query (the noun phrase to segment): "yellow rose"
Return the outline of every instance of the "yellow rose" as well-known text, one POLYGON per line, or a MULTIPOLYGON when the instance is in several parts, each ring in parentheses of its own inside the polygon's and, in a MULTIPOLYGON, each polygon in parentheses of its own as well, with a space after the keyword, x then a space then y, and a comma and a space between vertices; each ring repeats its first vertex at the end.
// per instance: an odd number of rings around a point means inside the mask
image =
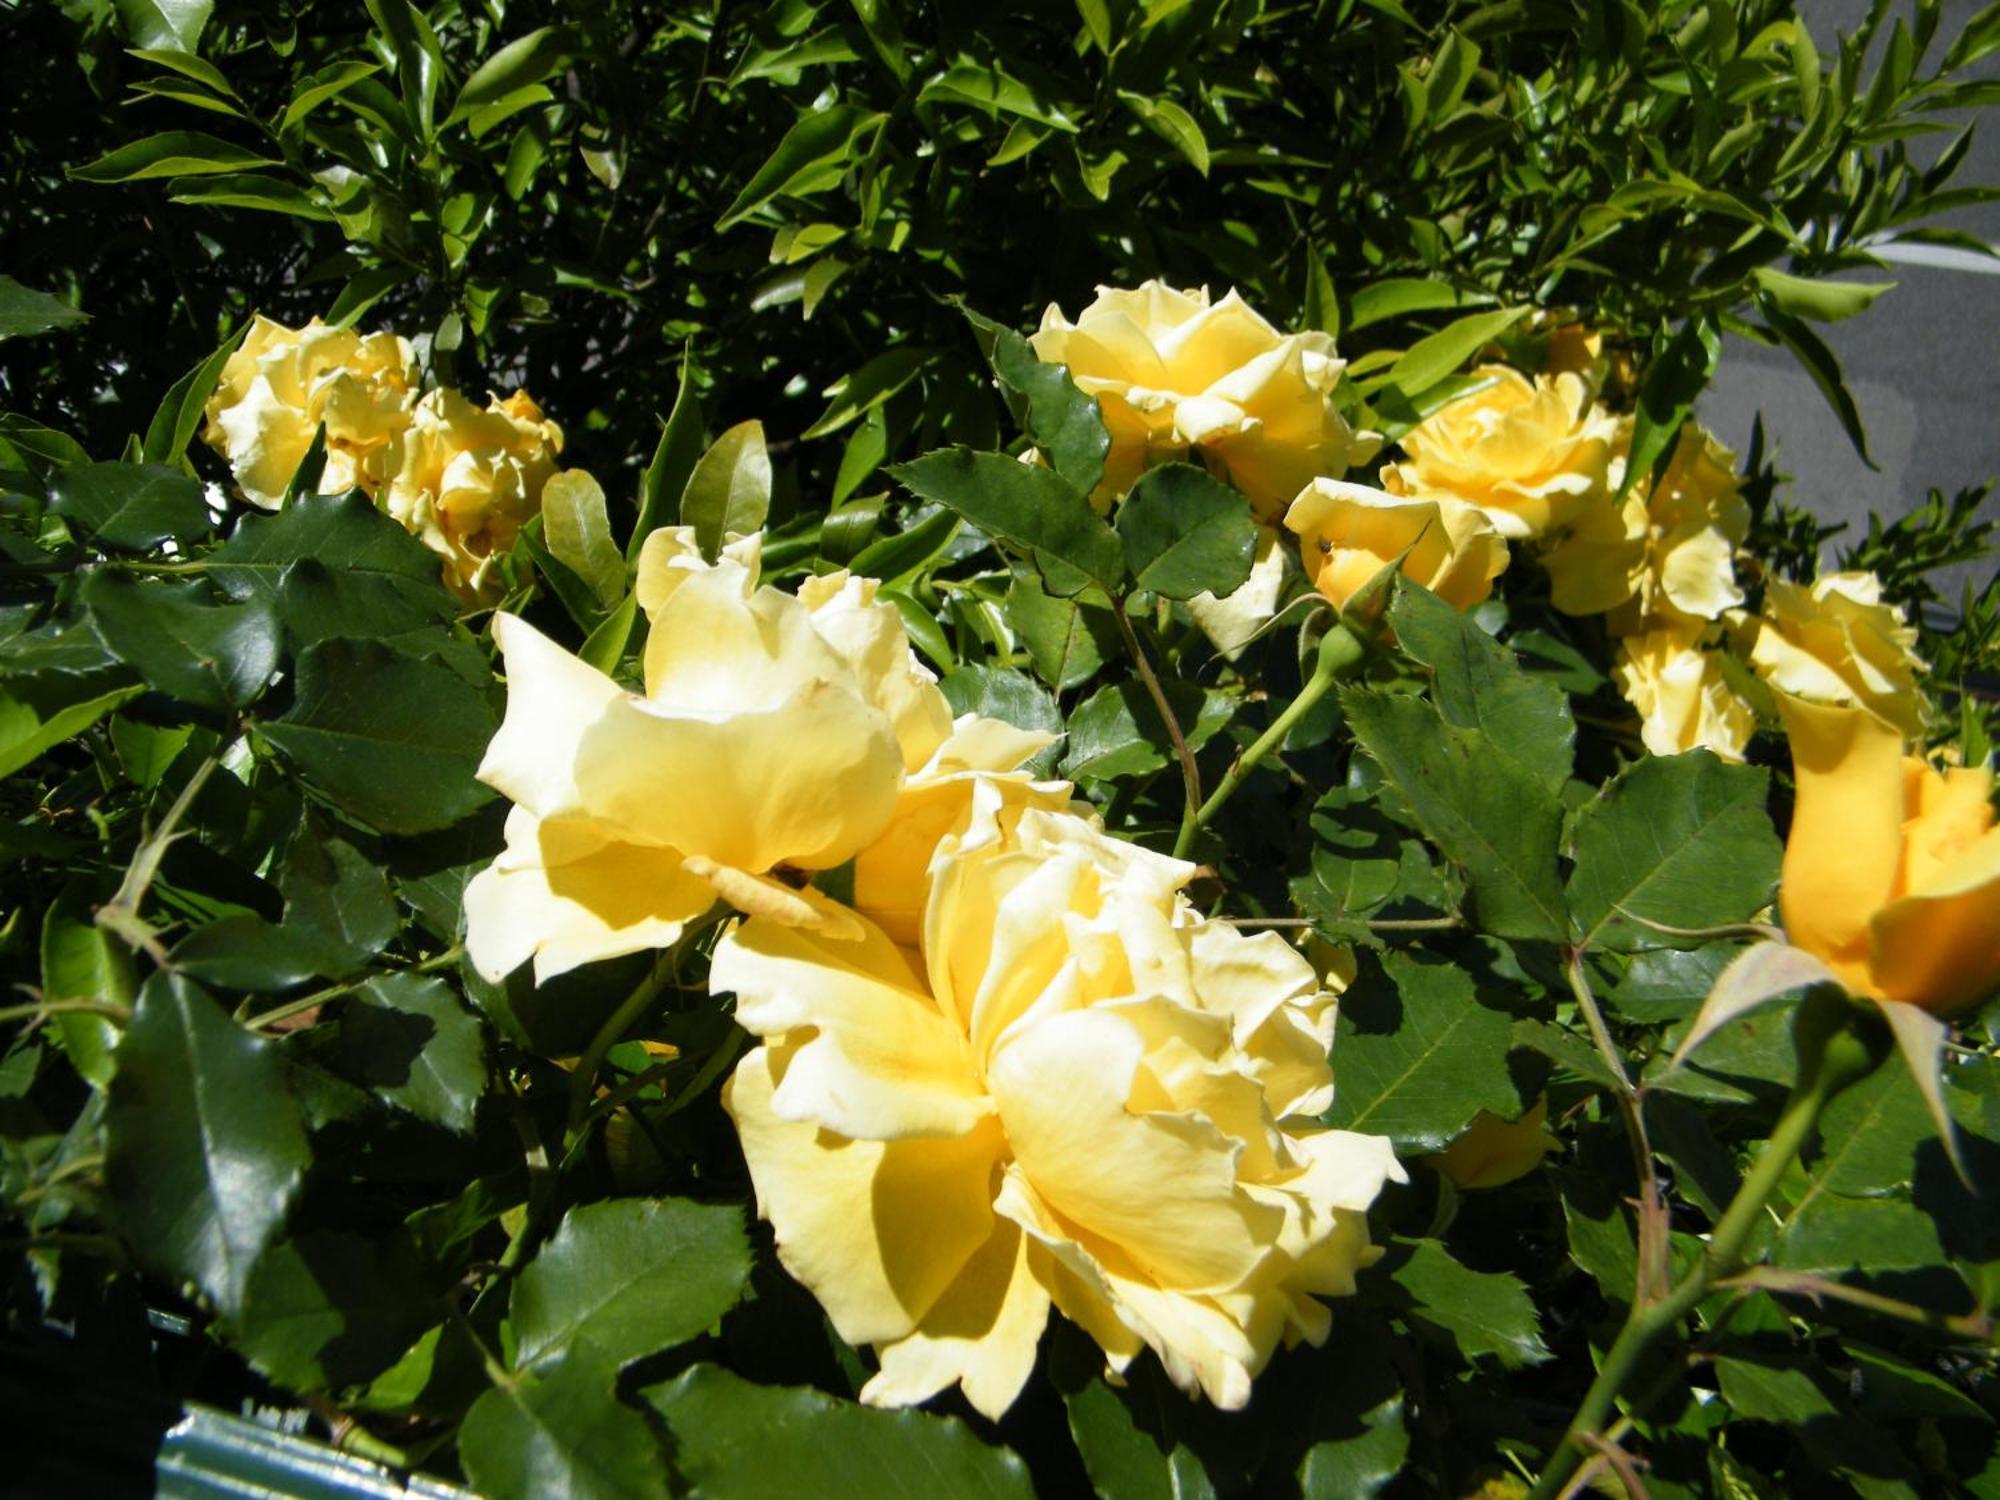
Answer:
POLYGON ((797 597, 758 583, 759 537, 733 542, 713 565, 702 560, 689 528, 667 528, 650 535, 639 559, 637 594, 649 620, 642 694, 631 694, 512 615, 495 617, 508 680, 508 711, 478 774, 514 801, 504 852, 467 889, 468 951, 479 972, 495 979, 532 957, 540 980, 591 960, 670 943, 720 896, 740 907, 793 920, 843 920, 806 900, 783 876, 840 866, 878 838, 897 816, 905 781, 945 778, 949 742, 959 738, 954 767, 982 751, 1009 772, 1045 741, 1037 736, 974 735, 982 720, 962 720, 956 735, 948 706, 929 672, 915 660, 895 606, 875 598, 876 582, 838 574, 810 581, 797 597))
POLYGON ((1659 485, 1649 486, 1643 475, 1620 505, 1608 496, 1586 503, 1576 514, 1568 531, 1543 559, 1551 580, 1551 603, 1573 616, 1601 613, 1636 600, 1639 613, 1713 621, 1745 601, 1734 574, 1733 555, 1748 533, 1750 517, 1735 471, 1735 455, 1696 423, 1685 425, 1659 485))
POLYGON ((711 985, 736 994, 738 1020, 762 1042, 738 1066, 724 1094, 783 1264, 812 1290, 849 1343, 876 1345, 881 1363, 861 1395, 874 1405, 910 1405, 958 1383, 975 1409, 997 1419, 1026 1382, 1051 1305, 1095 1337, 1115 1370, 1150 1346, 1178 1385, 1233 1410, 1280 1341, 1324 1340, 1331 1316, 1317 1297, 1347 1294, 1372 1259, 1364 1213, 1386 1180, 1404 1179, 1385 1139, 1317 1128, 1310 1119, 1330 1103, 1332 1003, 1307 962, 1276 934, 1247 935, 1198 915, 1179 892, 1193 868, 1108 836, 1083 817, 1028 808, 1010 821, 977 817, 938 847, 915 956, 868 923, 852 936, 751 918, 717 944, 711 985))
POLYGON ((1775 695, 1792 749, 1798 795, 1782 867, 1779 908, 1790 941, 1823 961, 1853 992, 1949 1015, 1981 1001, 2000 984, 2000 828, 1994 827, 1993 772, 1986 766, 1939 771, 1919 756, 1907 755, 1901 729, 1861 707, 1821 704, 1780 691, 1775 695))
POLYGON ((1881 601, 1879 578, 1865 570, 1822 574, 1809 588, 1773 577, 1767 584, 1762 614, 1746 621, 1742 628, 1752 666, 1775 689, 1813 702, 1866 708, 1896 725, 1907 738, 1918 738, 1924 729, 1924 701, 1914 673, 1925 664, 1915 653, 1916 631, 1907 625, 1901 610, 1881 601))
POLYGON ((1405 460, 1383 466, 1383 487, 1395 494, 1425 498, 1450 498, 1480 507, 1501 534, 1510 539, 1543 536, 1604 494, 1619 428, 1616 419, 1592 401, 1584 380, 1570 372, 1531 381, 1517 370, 1495 365, 1474 372, 1492 383, 1442 407, 1402 437, 1405 460))
POLYGON ((1285 517, 1285 525, 1299 536, 1303 566, 1316 589, 1339 608, 1384 568, 1405 553, 1400 572, 1462 610, 1486 599, 1508 560, 1508 546, 1479 509, 1448 499, 1406 498, 1341 480, 1316 480, 1296 497, 1285 517))
POLYGON ((1536 1169, 1547 1155, 1560 1149, 1560 1143, 1546 1127, 1548 1103, 1545 1095, 1516 1121, 1505 1120, 1482 1108, 1466 1129, 1445 1151, 1429 1158, 1430 1164, 1452 1180, 1458 1188, 1472 1190, 1498 1187, 1514 1182, 1536 1169))
POLYGON ((383 507, 442 559, 445 584, 469 603, 492 603, 501 590, 496 561, 510 550, 522 526, 538 512, 544 485, 555 472, 563 439, 559 426, 547 420, 524 390, 479 408, 454 389, 436 389, 418 401, 402 446, 401 461, 383 497, 383 507))
POLYGON ((1740 761, 1755 730, 1755 713, 1730 684, 1722 666, 1722 653, 1702 646, 1703 621, 1654 621, 1650 628, 1620 640, 1611 673, 1623 696, 1641 715, 1643 744, 1653 754, 1670 755, 1704 747, 1726 760, 1740 761))
POLYGON ((408 426, 418 378, 409 342, 385 331, 365 336, 329 327, 317 318, 295 331, 258 315, 241 345, 230 356, 205 410, 204 440, 227 460, 244 497, 264 509, 276 509, 323 421, 326 427, 326 462, 319 489, 330 494, 358 487, 373 496, 397 466, 399 438, 408 426))
POLYGON ((1335 476, 1375 455, 1381 439, 1352 430, 1330 399, 1344 365, 1324 332, 1282 335, 1232 291, 1212 305, 1205 287, 1180 292, 1155 279, 1129 291, 1100 287, 1098 297, 1072 324, 1053 303, 1030 341, 1041 360, 1066 365, 1080 390, 1096 397, 1111 439, 1104 479, 1093 499, 1105 508, 1150 466, 1194 454, 1245 494, 1264 522, 1275 521, 1302 486, 1318 476, 1335 476))

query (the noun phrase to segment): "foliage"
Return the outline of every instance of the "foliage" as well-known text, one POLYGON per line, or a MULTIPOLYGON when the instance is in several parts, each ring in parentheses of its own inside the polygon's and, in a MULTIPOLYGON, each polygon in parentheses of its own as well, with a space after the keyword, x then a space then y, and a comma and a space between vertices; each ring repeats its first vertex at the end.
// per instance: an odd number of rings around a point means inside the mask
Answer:
MULTIPOLYGON (((0 949, 20 993, 0 1080, 8 1335, 139 1371, 148 1341, 228 1350, 172 1397, 303 1407, 352 1450, 503 1496, 814 1493, 1450 1495, 1523 1492, 1637 1311, 1689 1274, 1782 1120, 1799 1064, 1783 1012, 1749 1014, 1674 1061, 1699 1006, 1773 901, 1789 765, 1768 712, 1747 764, 1642 753, 1601 622, 1558 614, 1531 567, 1467 614, 1402 581, 1336 622, 1303 591, 1238 654, 1213 649, 1187 602, 1243 584, 1259 541, 1239 496, 1194 463, 1154 467, 1111 515, 1091 506, 1109 441, 1096 403, 1021 338, 1046 303, 1074 309, 1094 284, 1228 282, 1277 323, 1339 336, 1347 416, 1395 440, 1499 356, 1538 369, 1564 313, 1607 335, 1606 401, 1634 413, 1632 477, 1667 458, 1727 330, 1788 348, 1866 445, 1819 323, 1866 312, 1885 236, 1953 241, 1935 217, 1988 191, 1953 185, 1969 131, 1916 151, 1942 117, 1994 99, 1966 70, 2000 46, 1993 7, 1947 38, 1935 2, 1870 17, 1826 57, 1779 0, 1464 3, 1040 0, 1004 8, 853 5, 174 5, 78 0, 0 14, 11 55, 46 61, 4 122, 12 208, 0 232, 0 949), (411 333, 430 384, 533 388, 565 429, 571 464, 505 562, 503 604, 629 683, 646 640, 631 567, 647 534, 679 519, 707 550, 764 526, 766 575, 786 584, 844 566, 880 580, 953 705, 1064 736, 1038 768, 1073 779, 1119 835, 1199 859, 1202 909, 1356 952, 1335 1042, 1334 1126, 1390 1136, 1412 1171, 1371 1216, 1384 1257, 1335 1308, 1330 1344, 1280 1353, 1240 1414, 1187 1401, 1147 1356, 1114 1384, 1075 1327, 1052 1332, 1027 1396, 997 1425, 952 1398, 894 1415, 854 1403, 869 1370, 777 1264, 717 1089, 746 1039, 705 988, 709 925, 674 950, 490 983, 464 957, 464 889, 500 848, 505 808, 474 775, 504 708, 487 621, 441 585, 436 556, 356 490, 248 512, 195 436, 223 361, 252 312, 411 333), (1546 1095, 1562 1154, 1506 1190, 1461 1192, 1422 1162, 1487 1112, 1513 1119, 1546 1095)), ((1915 1082, 1888 1066, 1834 1098, 1731 1266, 1636 1373, 1608 1438, 1644 1456, 1646 1493, 2000 1494, 1993 1318, 2000 1293, 2000 1052, 1966 1017, 1943 1081, 1962 1177, 1915 1082)), ((1925 575, 1985 548, 1977 491, 1874 526, 1840 557, 1921 613, 1933 742, 1983 763, 1995 736, 2000 584, 1941 601, 1925 575)), ((1750 453, 1751 542, 1772 576, 1811 577, 1824 539, 1750 453)))

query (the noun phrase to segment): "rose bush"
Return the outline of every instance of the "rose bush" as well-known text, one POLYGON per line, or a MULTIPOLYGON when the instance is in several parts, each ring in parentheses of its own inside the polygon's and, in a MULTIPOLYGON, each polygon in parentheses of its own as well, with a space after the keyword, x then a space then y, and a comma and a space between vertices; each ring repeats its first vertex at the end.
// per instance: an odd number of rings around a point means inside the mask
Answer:
POLYGON ((12 988, 0 1072, 0 1202, 12 1481, 35 1490, 179 1487, 433 1486, 490 1496, 1265 1495, 1986 1495, 1995 1485, 1995 736, 2000 611, 1980 493, 1883 497, 1900 514, 1836 535, 1773 467, 1785 430, 1724 451, 1699 420, 1727 331, 1797 358, 1864 451, 1858 400, 1823 330, 1886 295, 1885 243, 1950 234, 1969 137, 1916 139, 1984 103, 2000 22, 1891 5, 1818 42, 1788 3, 848 7, 264 5, 31 6, 3 22, 16 64, 0 316, 0 942, 12 988))

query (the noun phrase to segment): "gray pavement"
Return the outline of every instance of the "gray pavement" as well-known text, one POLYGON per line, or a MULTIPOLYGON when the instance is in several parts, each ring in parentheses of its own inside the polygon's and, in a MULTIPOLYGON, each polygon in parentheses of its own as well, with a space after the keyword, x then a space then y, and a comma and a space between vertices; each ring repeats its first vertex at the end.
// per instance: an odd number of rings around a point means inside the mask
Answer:
MULTIPOLYGON (((2000 261, 1926 246, 1890 247, 1891 272, 1866 279, 1895 280, 1897 288, 1854 319, 1818 329, 1840 359, 1864 423, 1876 470, 1863 463, 1817 389, 1788 352, 1733 338, 1727 340, 1718 376, 1700 403, 1700 417, 1739 453, 1746 447, 1754 418, 1761 414, 1781 471, 1793 475, 1792 501, 1830 520, 1848 520, 1851 536, 1864 530, 1869 511, 1892 517, 1921 504, 1931 486, 1946 492, 2000 478, 2000 364, 1994 349, 2000 330, 2000 261)), ((1801 0, 1824 57, 1832 57, 1836 32, 1852 33, 1867 11, 1867 0, 1801 0)), ((2000 185, 2000 111, 1992 111, 1956 177, 1956 185, 2000 185)), ((1941 222, 2000 244, 2000 203, 1964 208, 1941 222)), ((1978 6, 1975 0, 1947 0, 1931 55, 1940 56, 1978 6)), ((1938 580, 1947 598, 1956 596, 1961 578, 1980 586, 1995 573, 1995 558, 1938 580)), ((1912 148, 1926 161, 1950 136, 1912 148)), ((1981 516, 2000 519, 2000 496, 1989 497, 1981 516)), ((2000 78, 2000 57, 1986 59, 1979 73, 2000 78)))

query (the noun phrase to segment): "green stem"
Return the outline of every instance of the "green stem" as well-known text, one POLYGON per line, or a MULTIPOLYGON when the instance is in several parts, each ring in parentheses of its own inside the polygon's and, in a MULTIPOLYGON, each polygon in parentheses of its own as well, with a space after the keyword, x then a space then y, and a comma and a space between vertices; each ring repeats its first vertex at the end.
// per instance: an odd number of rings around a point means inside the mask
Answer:
POLYGON ((649 972, 601 1026, 580 1058, 570 1077, 566 1137, 574 1137, 589 1111, 597 1073, 607 1053, 654 1003, 668 983, 673 971, 670 954, 662 954, 649 972))
POLYGON ((1618 1395, 1652 1347, 1700 1303, 1716 1282, 1740 1269, 1747 1241, 1788 1169, 1812 1134, 1825 1104, 1843 1089, 1870 1073, 1887 1051, 1880 1035, 1863 1035, 1860 1014, 1840 994, 1822 989, 1809 994, 1794 1021, 1799 1076, 1763 1149, 1710 1236, 1705 1253, 1680 1284, 1655 1302, 1638 1298, 1561 1440, 1546 1464, 1528 1500, 1554 1500, 1561 1495, 1611 1415, 1618 1395))
POLYGON ((1114 593, 1111 601, 1115 620, 1128 651, 1169 735, 1181 772, 1186 803, 1185 818, 1192 818, 1202 801, 1198 768, 1173 709, 1127 615, 1124 599, 1114 593))
POLYGON ((1257 766, 1285 741, 1292 729, 1365 654, 1365 644, 1343 623, 1336 622, 1322 639, 1316 669, 1295 698, 1227 772, 1213 794, 1197 806, 1192 798, 1173 850, 1176 858, 1186 858, 1200 829, 1207 826, 1257 766))

